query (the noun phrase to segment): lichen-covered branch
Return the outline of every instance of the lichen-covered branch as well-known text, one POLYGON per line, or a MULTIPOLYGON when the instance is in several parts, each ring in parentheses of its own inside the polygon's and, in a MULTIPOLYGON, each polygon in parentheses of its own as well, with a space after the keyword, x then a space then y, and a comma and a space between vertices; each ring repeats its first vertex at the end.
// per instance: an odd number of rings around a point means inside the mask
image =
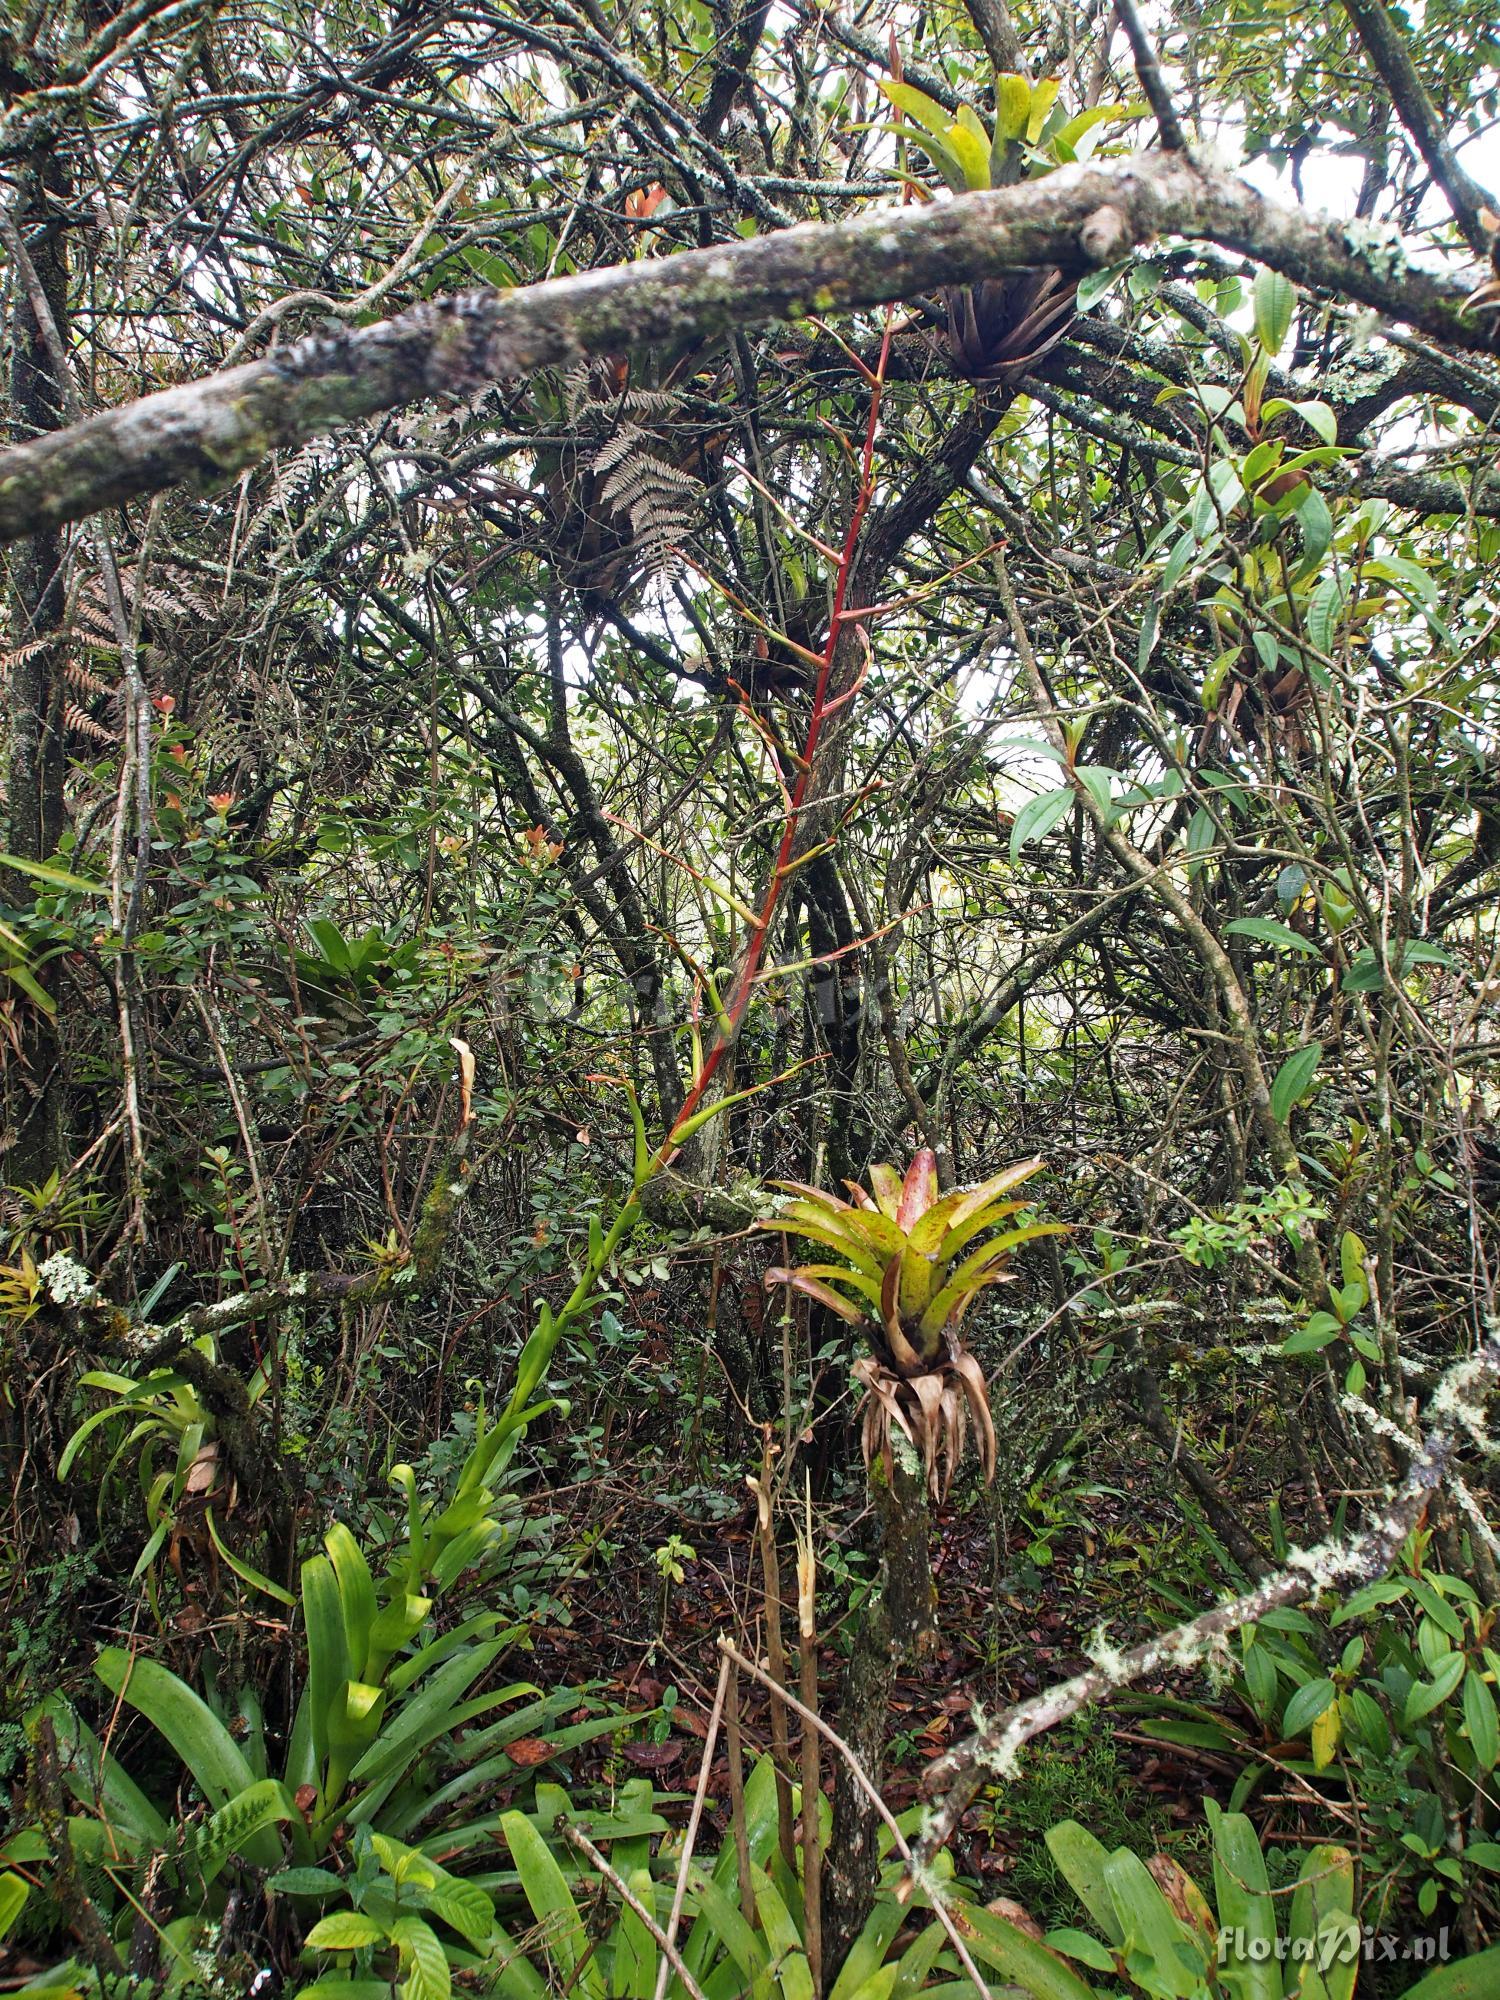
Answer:
POLYGON ((1492 1328, 1484 1346, 1449 1369, 1430 1400, 1426 1432, 1397 1488, 1357 1535, 1331 1538, 1306 1551, 1293 1551, 1285 1566, 1247 1591, 1158 1636, 1123 1650, 1096 1643, 1092 1668, 1004 1711, 927 1768, 924 1786, 938 1800, 913 1847, 913 1878, 953 1836, 964 1812, 984 1785, 1013 1777, 1021 1747, 1080 1710, 1152 1675, 1189 1669, 1210 1656, 1233 1633, 1280 1607, 1296 1604, 1330 1588, 1362 1584, 1386 1573, 1444 1480, 1463 1434, 1483 1438, 1485 1403, 1500 1380, 1500 1328, 1492 1328))
POLYGON ((872 211, 836 225, 801 225, 740 243, 614 267, 512 291, 474 290, 424 304, 374 326, 308 338, 271 356, 145 398, 0 452, 0 541, 8 541, 177 484, 210 486, 233 478, 269 453, 378 412, 447 395, 467 396, 498 380, 646 344, 885 302, 1040 264, 1076 271, 1113 262, 1144 241, 1171 234, 1218 243, 1274 266, 1297 282, 1374 307, 1455 347, 1484 351, 1489 329, 1463 316, 1464 285, 1410 266, 1401 245, 1269 201, 1242 180, 1179 152, 1062 169, 1044 179, 927 206, 872 211))

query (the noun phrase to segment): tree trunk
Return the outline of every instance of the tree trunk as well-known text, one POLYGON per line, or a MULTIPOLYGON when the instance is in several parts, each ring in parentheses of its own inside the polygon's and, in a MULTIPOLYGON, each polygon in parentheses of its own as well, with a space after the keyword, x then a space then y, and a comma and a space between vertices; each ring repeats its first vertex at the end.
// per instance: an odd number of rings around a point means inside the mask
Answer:
MULTIPOLYGON (((16 545, 9 564, 9 667, 6 679, 6 847, 24 859, 44 859, 55 852, 65 824, 64 629, 66 614, 63 532, 49 528, 16 545)), ((15 1081, 0 1147, 5 1180, 22 1183, 40 1181, 67 1161, 59 1046, 53 1022, 38 1006, 21 1000, 21 1061, 11 1066, 15 1081)), ((29 163, 19 177, 15 219, 57 329, 67 339, 68 255, 61 213, 68 191, 66 169, 50 151, 29 163)), ((16 442, 58 429, 64 421, 64 392, 20 275, 11 274, 11 433, 16 442)), ((14 875, 5 890, 17 902, 30 902, 35 886, 14 875)))
MULTIPOLYGON (((874 1786, 883 1775, 889 1701, 900 1666, 928 1656, 935 1646, 934 1593, 929 1550, 930 1517, 921 1467, 904 1438, 892 1439, 893 1471, 889 1483, 878 1456, 870 1468, 870 1485, 877 1542, 882 1558, 880 1585, 866 1605, 843 1678, 839 1719, 840 1732, 874 1786)), ((880 1817, 842 1759, 835 1777, 831 1836, 823 1883, 824 1984, 831 1985, 869 1916, 878 1883, 880 1817)))

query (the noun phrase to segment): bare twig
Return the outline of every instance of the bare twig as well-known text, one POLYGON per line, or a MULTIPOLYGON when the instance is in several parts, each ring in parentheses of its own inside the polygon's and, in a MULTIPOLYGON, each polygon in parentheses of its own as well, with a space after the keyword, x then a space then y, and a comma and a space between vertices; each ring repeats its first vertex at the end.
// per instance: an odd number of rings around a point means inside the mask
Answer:
MULTIPOLYGON (((785 1690, 779 1691, 789 1707, 817 1732, 840 1754, 891 1834, 895 1848, 907 1865, 909 1881, 913 1880, 916 1858, 898 1823, 851 1749, 826 1721, 785 1690)), ((941 1887, 927 1872, 922 1885, 936 1915, 981 2000, 990 2000, 990 1993, 947 1906, 941 1887)), ((722 1654, 769 1688, 773 1685, 764 1671, 721 1636, 718 1644, 722 1654)))
POLYGON ((715 1746, 726 1699, 731 1662, 727 1658, 722 1660, 715 1698, 709 1719, 694 1800, 684 1838, 681 1858, 663 1943, 664 1953, 658 1972, 654 2000, 663 2000, 673 1962, 671 1957, 684 1903, 692 1857, 703 1810, 715 1746))
POLYGON ((685 1964, 672 1939, 601 1852, 576 1825, 568 1824, 563 1829, 565 1839, 586 1858, 597 1873, 610 1884, 641 1921, 661 1950, 665 1961, 679 1976, 692 2000, 705 2000, 704 1994, 685 1964))
POLYGON ((1163 148, 1171 152, 1187 152, 1187 141, 1161 70, 1159 59, 1133 0, 1115 0, 1115 11, 1130 43, 1137 75, 1155 118, 1163 148))

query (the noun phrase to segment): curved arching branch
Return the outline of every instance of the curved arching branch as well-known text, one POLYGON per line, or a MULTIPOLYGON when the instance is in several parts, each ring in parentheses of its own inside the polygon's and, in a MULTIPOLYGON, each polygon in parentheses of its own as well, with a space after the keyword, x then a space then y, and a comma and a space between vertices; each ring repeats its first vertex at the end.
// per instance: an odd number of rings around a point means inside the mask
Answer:
POLYGON ((294 446, 355 419, 448 395, 469 396, 499 380, 651 343, 897 300, 934 286, 972 283, 1013 269, 1052 265, 1072 272, 1115 262, 1141 243, 1170 232, 1252 255, 1301 283, 1369 305, 1459 348, 1486 351, 1490 331, 1463 315, 1464 286, 1410 265, 1399 243, 1366 243, 1333 220, 1278 206, 1237 177, 1179 154, 1140 154, 1106 165, 1064 168, 1043 179, 926 207, 875 211, 835 225, 801 225, 740 243, 600 270, 512 291, 463 291, 363 329, 309 338, 267 358, 152 395, 0 453, 0 541, 9 541, 178 484, 217 486, 281 447, 294 446))

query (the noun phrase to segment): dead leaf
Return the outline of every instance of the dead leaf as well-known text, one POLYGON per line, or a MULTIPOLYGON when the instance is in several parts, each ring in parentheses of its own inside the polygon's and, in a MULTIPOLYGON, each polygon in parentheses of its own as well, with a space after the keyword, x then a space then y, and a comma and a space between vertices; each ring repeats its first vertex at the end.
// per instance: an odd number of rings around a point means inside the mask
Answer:
POLYGON ((639 1768, 652 1771, 664 1769, 681 1759, 686 1746, 682 1741, 670 1741, 660 1744, 627 1744, 622 1747, 622 1755, 639 1768))
POLYGON ((510 1744, 504 1752, 513 1764, 521 1768, 531 1768, 545 1762, 555 1754, 557 1745, 541 1738, 521 1738, 510 1744))

